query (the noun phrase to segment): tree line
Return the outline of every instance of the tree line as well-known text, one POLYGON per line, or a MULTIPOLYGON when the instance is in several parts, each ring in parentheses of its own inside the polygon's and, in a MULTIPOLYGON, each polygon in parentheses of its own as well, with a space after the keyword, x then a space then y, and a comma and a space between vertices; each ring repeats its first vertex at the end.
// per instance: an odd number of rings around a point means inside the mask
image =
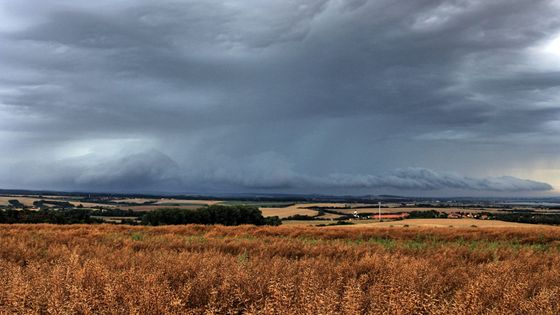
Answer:
MULTIPOLYGON (((92 224, 105 222, 100 216, 110 217, 111 216, 127 216, 140 218, 140 224, 153 226, 162 225, 189 224, 211 224, 234 225, 246 224, 263 225, 281 225, 281 220, 277 217, 263 217, 261 212, 258 207, 242 205, 233 205, 229 206, 221 205, 214 205, 197 209, 159 209, 149 212, 141 213, 128 210, 120 210, 116 209, 106 210, 68 209, 44 209, 37 211, 25 210, 16 210, 12 209, 0 210, 0 223, 41 223, 64 224, 92 224)), ((123 220, 123 224, 139 223, 133 220, 123 220)))
POLYGON ((253 206, 239 205, 226 206, 224 205, 212 205, 207 207, 196 209, 160 209, 149 212, 142 216, 142 223, 145 225, 164 225, 187 224, 210 224, 235 225, 245 224, 264 225, 281 225, 281 220, 277 217, 263 217, 261 212, 258 208, 253 206))

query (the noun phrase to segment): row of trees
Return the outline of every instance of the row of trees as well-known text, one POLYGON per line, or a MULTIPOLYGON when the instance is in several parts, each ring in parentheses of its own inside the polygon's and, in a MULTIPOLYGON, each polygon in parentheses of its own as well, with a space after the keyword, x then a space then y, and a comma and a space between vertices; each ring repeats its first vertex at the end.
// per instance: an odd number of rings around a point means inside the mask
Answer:
MULTIPOLYGON (((47 209, 38 211, 6 209, 8 210, 0 210, 0 223, 41 223, 64 224, 80 224, 103 223, 104 221, 96 216, 129 216, 133 218, 136 216, 141 218, 141 224, 154 226, 161 225, 190 224, 211 224, 234 225, 246 224, 263 225, 281 225, 281 220, 277 217, 263 217, 261 212, 257 207, 241 205, 226 206, 222 205, 214 205, 197 209, 160 209, 140 214, 140 213, 129 210, 120 210, 116 209, 106 210, 64 209, 59 210, 47 209)), ((122 223, 129 224, 137 224, 136 220, 123 220, 122 223)))
POLYGON ((64 224, 83 224, 102 223, 103 220, 92 217, 90 212, 82 210, 46 210, 36 211, 7 209, 9 210, 0 210, 0 223, 41 223, 64 224))
POLYGON ((211 224, 234 225, 246 224, 263 225, 281 225, 281 220, 277 217, 263 217, 261 212, 258 208, 253 206, 239 205, 226 206, 222 205, 212 205, 207 207, 192 210, 190 209, 161 209, 152 211, 147 213, 142 216, 142 224, 149 225, 163 225, 186 224, 211 224))
POLYGON ((560 225, 560 214, 547 214, 525 213, 500 213, 496 214, 492 214, 492 218, 498 220, 523 223, 539 224, 560 225))
POLYGON ((424 211, 410 211, 409 214, 408 218, 447 218, 448 214, 444 212, 440 212, 435 210, 426 210, 424 211))

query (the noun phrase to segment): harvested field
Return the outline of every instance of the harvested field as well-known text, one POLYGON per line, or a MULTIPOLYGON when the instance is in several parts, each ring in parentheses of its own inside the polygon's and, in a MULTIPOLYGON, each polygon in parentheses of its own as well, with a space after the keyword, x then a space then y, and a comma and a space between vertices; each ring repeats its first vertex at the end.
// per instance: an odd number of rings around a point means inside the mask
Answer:
MULTIPOLYGON (((381 213, 396 213, 416 211, 424 211, 435 210, 439 212, 448 213, 459 213, 457 212, 470 213, 489 212, 493 213, 503 211, 503 210, 495 208, 436 208, 424 207, 426 208, 418 207, 393 207, 391 208, 381 208, 381 213)), ((338 209, 335 210, 342 213, 351 214, 355 211, 359 213, 378 213, 378 207, 373 206, 368 208, 338 209)))
MULTIPOLYGON (((300 204, 295 204, 284 207, 262 207, 259 209, 263 212, 263 216, 279 216, 280 218, 284 218, 295 215, 300 215, 315 216, 320 213, 316 210, 311 209, 309 208, 317 207, 330 208, 334 209, 346 207, 348 204, 340 203, 298 203, 300 204)), ((326 219, 337 218, 341 216, 336 215, 331 215, 329 216, 321 216, 326 219)))
MULTIPOLYGON (((389 221, 377 222, 373 220, 365 221, 352 221, 355 222, 360 222, 360 227, 382 227, 384 228, 393 226, 394 227, 401 227, 405 226, 414 227, 442 227, 446 228, 451 227, 477 227, 490 228, 494 227, 507 228, 534 228, 539 226, 531 224, 512 222, 508 222, 496 220, 486 220, 468 219, 407 219, 395 221, 389 221)), ((354 227, 358 225, 348 225, 348 227, 354 227)))
POLYGON ((139 227, 104 225, 92 226, 22 225, 0 225, 0 313, 117 314, 200 314, 205 313, 302 314, 558 314, 560 310, 560 249, 560 229, 544 227, 514 228, 380 228, 255 227, 251 226, 230 227, 212 226, 139 227))
POLYGON ((263 216, 268 217, 273 216, 277 216, 281 218, 284 218, 295 215, 301 215, 314 216, 318 215, 318 211, 311 210, 298 208, 294 207, 290 207, 286 208, 260 208, 261 212, 262 212, 263 216))
POLYGON ((57 199, 47 198, 29 197, 13 196, 15 197, 5 196, 0 196, 0 205, 8 205, 8 201, 15 199, 17 200, 26 206, 33 206, 33 202, 41 200, 56 202, 68 202, 75 206, 82 204, 82 206, 87 207, 114 207, 114 205, 111 205, 98 203, 82 202, 74 198, 72 199, 62 199, 64 198, 57 199))
MULTIPOLYGON (((354 208, 368 206, 364 204, 328 203, 301 203, 284 207, 272 207, 274 208, 264 207, 260 208, 264 216, 277 216, 283 218, 299 214, 300 215, 304 215, 313 216, 318 215, 318 211, 310 209, 316 207, 326 208, 344 214, 354 214, 355 211, 359 214, 369 213, 378 214, 379 209, 373 205, 371 207, 363 208, 354 208)), ((475 209, 469 208, 465 209, 461 208, 431 208, 409 207, 395 207, 393 208, 381 208, 381 213, 383 214, 404 213, 414 211, 426 211, 435 209, 440 212, 451 213, 459 212, 470 213, 476 213, 484 211, 489 212, 498 212, 498 209, 490 208, 485 208, 475 209)), ((328 219, 341 217, 334 214, 327 214, 320 217, 328 219)))
POLYGON ((18 201, 26 206, 33 206, 33 202, 40 200, 35 198, 30 197, 10 196, 0 196, 0 205, 7 205, 9 204, 9 200, 18 200, 18 201))
MULTIPOLYGON (((376 204, 350 203, 300 203, 282 208, 277 208, 278 210, 285 209, 291 211, 292 213, 299 214, 293 210, 296 209, 306 209, 311 210, 308 208, 319 207, 329 209, 345 214, 352 214, 356 211, 358 214, 369 213, 378 213, 379 209, 376 204)), ((393 207, 381 208, 381 214, 399 213, 415 211, 425 211, 434 210, 446 213, 458 213, 456 212, 470 213, 489 212, 493 213, 503 211, 503 209, 497 208, 467 208, 455 207, 446 208, 424 207, 405 207, 391 206, 393 207)))
POLYGON ((264 217, 268 217, 273 216, 277 216, 281 218, 285 218, 290 216, 299 215, 316 216, 320 212, 313 210, 302 208, 308 205, 302 204, 296 204, 286 207, 278 208, 274 207, 270 208, 265 207, 261 207, 260 209, 264 217))

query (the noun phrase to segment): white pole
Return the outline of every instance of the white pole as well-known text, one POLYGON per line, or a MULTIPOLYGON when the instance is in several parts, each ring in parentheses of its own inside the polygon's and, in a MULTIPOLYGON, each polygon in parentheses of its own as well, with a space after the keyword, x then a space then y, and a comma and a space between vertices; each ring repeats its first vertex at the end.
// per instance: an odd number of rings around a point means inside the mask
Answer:
POLYGON ((381 223, 381 203, 379 200, 378 204, 379 210, 379 220, 381 223))

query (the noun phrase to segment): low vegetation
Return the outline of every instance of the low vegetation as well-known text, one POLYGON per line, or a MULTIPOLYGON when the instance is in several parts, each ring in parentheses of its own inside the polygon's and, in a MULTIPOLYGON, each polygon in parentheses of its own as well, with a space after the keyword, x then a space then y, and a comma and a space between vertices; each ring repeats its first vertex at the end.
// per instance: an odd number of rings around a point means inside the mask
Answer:
POLYGON ((431 228, 365 228, 269 227, 241 226, 233 227, 198 225, 156 227, 113 225, 0 225, 0 313, 115 314, 362 314, 560 314, 560 229, 542 226, 521 229, 431 228))

